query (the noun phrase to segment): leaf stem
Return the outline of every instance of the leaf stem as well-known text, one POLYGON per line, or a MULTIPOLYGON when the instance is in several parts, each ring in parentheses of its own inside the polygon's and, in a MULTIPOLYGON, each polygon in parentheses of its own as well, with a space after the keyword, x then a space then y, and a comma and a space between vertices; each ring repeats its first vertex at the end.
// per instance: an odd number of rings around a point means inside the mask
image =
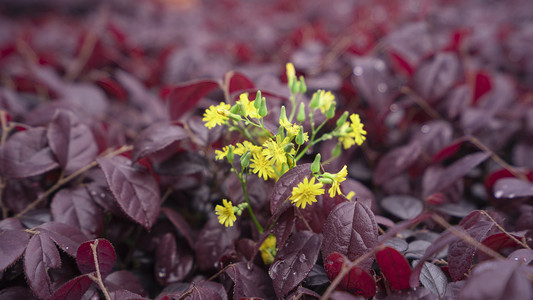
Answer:
POLYGON ((97 249, 98 243, 98 239, 93 242, 90 244, 92 252, 96 270, 95 273, 96 273, 96 277, 95 279, 94 275, 89 275, 90 278, 97 283, 100 289, 104 295, 106 300, 111 300, 111 298, 103 282, 102 277, 100 271, 100 267, 98 261, 97 249))
POLYGON ((241 186, 242 188, 245 201, 248 205, 247 204, 247 208, 253 221, 257 228, 260 234, 262 234, 264 230, 263 228, 258 221, 251 207, 251 206, 246 189, 246 179, 243 179, 243 178, 242 174, 240 177, 238 174, 239 181, 241 182, 241 186))

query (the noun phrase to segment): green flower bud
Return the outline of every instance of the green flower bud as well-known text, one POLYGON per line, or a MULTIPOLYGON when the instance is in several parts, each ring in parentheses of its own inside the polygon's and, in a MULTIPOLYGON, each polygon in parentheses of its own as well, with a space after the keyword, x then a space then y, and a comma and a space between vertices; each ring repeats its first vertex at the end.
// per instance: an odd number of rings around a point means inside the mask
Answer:
POLYGON ((300 145, 304 144, 305 140, 304 137, 303 128, 304 127, 300 126, 300 129, 295 139, 296 144, 299 145, 300 145))
POLYGON ((304 103, 300 103, 300 105, 299 110, 297 115, 297 119, 300 123, 304 122, 306 118, 305 111, 305 107, 304 103))
POLYGON ((229 145, 227 155, 227 159, 230 164, 233 164, 234 158, 233 146, 231 145, 229 145))
POLYGON ((239 114, 239 112, 241 109, 241 105, 237 104, 236 104, 232 106, 230 110, 230 113, 237 114, 239 114))
POLYGON ((305 77, 301 76, 299 78, 299 92, 303 94, 306 93, 307 89, 304 78, 305 77))
POLYGON ((322 177, 318 179, 318 181, 324 184, 329 184, 333 183, 333 180, 330 178, 322 177))
POLYGON ((278 136, 280 136, 282 139, 285 138, 284 128, 283 126, 279 126, 278 129, 277 137, 278 136))
POLYGON ((320 169, 320 165, 321 157, 320 153, 319 153, 316 155, 311 167, 311 171, 314 173, 319 173, 320 169))
POLYGON ((280 117, 279 119, 281 123, 282 120, 287 120, 286 111, 285 106, 282 106, 281 108, 280 117))
POLYGON ((291 92, 293 95, 298 93, 300 89, 299 84, 299 82, 294 78, 293 80, 289 80, 288 85, 289 83, 289 87, 291 91, 291 92))
POLYGON ((260 109, 259 107, 258 113, 260 117, 265 117, 268 113, 267 107, 266 104, 266 99, 263 97, 262 96, 260 103, 261 101, 260 109))
POLYGON ((294 148, 294 144, 293 143, 289 143, 283 146, 283 150, 287 153, 288 153, 294 148))
POLYGON ((312 96, 311 100, 309 104, 309 108, 312 109, 317 109, 319 105, 320 95, 319 90, 312 95, 312 96))
POLYGON ((336 123, 337 127, 340 127, 344 125, 346 121, 349 114, 348 111, 345 111, 337 121, 336 123))
POLYGON ((341 153, 341 145, 339 142, 334 149, 332 151, 332 155, 334 158, 339 156, 341 153))
POLYGON ((258 111, 261 105, 261 101, 262 97, 261 92, 259 89, 256 94, 256 97, 254 101, 254 106, 258 111))
POLYGON ((335 115, 335 106, 333 105, 332 104, 326 112, 326 118, 329 119, 333 118, 335 115))
POLYGON ((250 162, 251 154, 250 150, 248 150, 240 157, 241 165, 244 168, 248 167, 250 162))

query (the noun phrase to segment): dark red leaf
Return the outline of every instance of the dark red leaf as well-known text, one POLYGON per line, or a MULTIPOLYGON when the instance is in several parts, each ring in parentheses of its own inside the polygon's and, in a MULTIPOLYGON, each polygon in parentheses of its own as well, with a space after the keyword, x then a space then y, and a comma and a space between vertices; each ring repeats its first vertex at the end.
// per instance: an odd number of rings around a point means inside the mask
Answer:
POLYGON ((162 209, 161 207, 161 212, 166 215, 169 220, 183 236, 187 241, 190 247, 194 249, 194 234, 190 226, 184 218, 179 214, 173 210, 169 208, 163 207, 162 209))
POLYGON ((485 72, 481 71, 477 73, 476 72, 475 81, 475 85, 473 99, 472 103, 476 104, 481 97, 482 96, 491 90, 492 87, 490 78, 488 74, 485 72))
POLYGON ((102 78, 96 81, 96 84, 102 88, 106 93, 109 97, 113 97, 117 99, 122 101, 126 101, 128 96, 127 93, 124 88, 121 87, 118 83, 118 82, 111 78, 102 78))
POLYGON ((122 271, 117 271, 110 274, 106 277, 104 281, 106 288, 110 291, 114 291, 122 289, 125 289, 140 295, 146 295, 147 293, 143 287, 143 286, 137 277, 130 272, 125 270, 120 270, 122 271))
POLYGON ((459 150, 461 146, 466 140, 465 138, 459 138, 450 144, 433 156, 433 159, 432 159, 434 163, 439 163, 455 154, 459 150))
MULTIPOLYGON (((353 266, 345 277, 341 281, 338 286, 340 288, 356 295, 360 295, 366 298, 373 297, 376 293, 376 284, 373 278, 365 269, 358 266, 353 266)), ((325 260, 324 266, 328 276, 332 281, 337 277, 341 270, 344 263, 348 263, 346 257, 339 253, 333 252, 325 260)))
POLYGON ((101 158, 97 160, 106 177, 107 182, 112 193, 122 210, 134 221, 149 229, 154 223, 159 213, 160 207, 160 196, 159 187, 153 176, 146 170, 133 167, 128 159, 122 156, 115 156, 113 157, 101 158))
POLYGON ((52 295, 53 291, 52 281, 48 273, 48 270, 54 268, 59 268, 61 264, 60 254, 51 238, 47 234, 39 233, 32 236, 26 248, 24 259, 24 269, 28 283, 33 292, 41 299, 45 298, 48 299, 52 295))
POLYGON ((424 207, 423 203, 419 199, 406 195, 392 195, 394 196, 389 196, 381 200, 380 204, 386 211, 399 218, 404 220, 411 219, 422 213, 424 207))
POLYGON ((272 279, 276 295, 281 298, 288 294, 294 288, 308 275, 316 262, 322 241, 322 236, 309 231, 301 231, 294 234, 288 239, 286 244, 279 248, 275 260, 269 269, 269 274, 272 279))
POLYGON ((515 261, 503 260, 492 260, 483 263, 476 267, 466 282, 464 287, 460 292, 459 299, 493 299, 497 300, 512 299, 533 299, 533 288, 529 279, 533 274, 533 268, 519 263, 515 261))
POLYGON ((383 60, 377 57, 367 56, 358 57, 353 60, 353 74, 355 75, 354 82, 357 87, 359 92, 368 100, 368 104, 371 105, 374 110, 380 113, 384 113, 388 108, 393 98, 391 97, 393 84, 387 65, 383 60))
POLYGON ((294 292, 287 295, 287 299, 299 299, 304 298, 304 299, 308 298, 305 296, 310 296, 314 298, 320 298, 320 295, 314 291, 304 287, 300 286, 298 286, 298 287, 294 292))
POLYGON ((392 179, 402 173, 414 163, 417 161, 422 149, 420 143, 416 141, 409 143, 408 145, 393 149, 380 158, 376 167, 373 178, 374 184, 381 185, 392 179))
MULTIPOLYGON (((482 242, 484 245, 506 256, 510 251, 523 247, 510 237, 513 236, 516 240, 520 241, 524 238, 525 233, 519 234, 521 235, 515 234, 511 234, 500 232, 499 233, 495 233, 485 238, 482 242)), ((483 261, 491 258, 483 252, 478 252, 478 261, 483 261)))
POLYGON ((138 160, 156 152, 164 149, 175 142, 185 139, 189 136, 186 130, 179 126, 166 123, 158 123, 152 125, 140 133, 133 145, 132 161, 137 162, 138 160))
MULTIPOLYGON (((323 195, 316 196, 317 202, 303 210, 296 210, 295 227, 296 225, 297 230, 307 230, 311 228, 313 232, 318 233, 322 233, 323 227, 326 220, 328 216, 331 211, 336 205, 346 201, 346 198, 340 195, 330 198, 327 192, 323 195)), ((358 199, 359 203, 363 204, 364 202, 358 199)))
POLYGON ((85 188, 81 187, 75 188, 63 189, 56 193, 51 203, 51 211, 54 221, 73 226, 80 229, 86 234, 90 236, 95 236, 102 230, 104 223, 104 216, 101 210, 92 199, 85 188))
POLYGON ((112 300, 149 300, 149 298, 142 297, 141 295, 132 292, 127 290, 121 289, 109 293, 112 300))
POLYGON ((110 242, 104 239, 95 239, 97 240, 85 242, 79 246, 77 253, 76 260, 79 270, 84 274, 92 273, 96 271, 96 265, 98 265, 101 276, 105 278, 112 270, 116 260, 116 256, 114 248, 110 242))
POLYGON ((380 267, 381 271, 384 275, 393 290, 401 290, 410 288, 409 282, 409 278, 411 274, 411 269, 409 264, 403 255, 399 252, 393 248, 389 247, 384 247, 384 248, 376 252, 376 259, 380 267))
POLYGON ((0 231, 0 254, 0 271, 3 271, 17 261, 21 257, 25 250, 29 240, 29 235, 24 230, 16 229, 15 230, 9 229, 6 230, 2 229, 0 231))
POLYGON ((243 262, 240 262, 235 264, 230 265, 230 267, 226 269, 226 273, 234 283, 233 291, 233 299, 240 299, 244 297, 254 297, 266 299, 275 299, 274 289, 272 285, 272 281, 266 273, 262 269, 257 266, 253 265, 249 268, 247 263, 243 262))
POLYGON ((82 297, 86 292, 89 288, 93 282, 87 275, 81 275, 67 282, 57 289, 53 294, 49 300, 77 300, 82 299, 82 297))
MULTIPOLYGON (((244 74, 237 72, 231 72, 231 73, 226 75, 226 76, 230 75, 228 90, 230 95, 231 95, 235 92, 240 91, 253 89, 255 87, 252 81, 245 76, 244 74)), ((251 95, 255 100, 255 94, 251 95)))
POLYGON ((167 233, 161 237, 159 244, 157 247, 155 264, 154 269, 156 278, 161 285, 165 286, 173 283, 182 281, 186 277, 193 267, 193 258, 189 253, 185 252, 185 248, 177 246, 173 234, 167 233))
POLYGON ((227 228, 218 222, 218 219, 213 215, 208 221, 200 233, 196 241, 195 249, 196 251, 196 261, 200 269, 207 270, 217 268, 220 257, 234 249, 234 241, 238 238, 240 231, 237 226, 227 228))
POLYGON ((178 119, 196 106, 197 102, 211 92, 219 87, 218 82, 210 80, 201 80, 184 83, 179 85, 167 87, 161 90, 161 96, 168 101, 168 108, 171 120, 176 120, 178 119))
POLYGON ((89 127, 81 122, 78 116, 69 111, 60 110, 55 113, 54 118, 49 125, 47 133, 48 142, 56 158, 66 175, 68 175, 92 162, 95 158, 98 152, 98 148, 93 135, 89 127))
POLYGON ((270 210, 272 214, 276 216, 282 213, 286 209, 290 206, 290 201, 288 200, 292 193, 292 189, 305 179, 311 175, 311 164, 301 164, 291 169, 281 176, 274 186, 272 194, 270 197, 270 210))
POLYGON ((39 230, 44 232, 64 251, 72 257, 76 257, 77 250, 80 245, 84 242, 88 240, 87 236, 81 231, 76 227, 61 223, 57 222, 48 222, 43 224, 38 227, 39 230))
POLYGON ((8 139, 6 143, 0 148, 0 173, 7 177, 28 177, 38 175, 46 172, 58 167, 58 163, 54 160, 52 152, 47 142, 46 135, 46 130, 43 128, 34 128, 16 133, 8 139))
MULTIPOLYGON (((321 250, 323 259, 327 258, 331 253, 336 252, 346 256, 351 260, 355 260, 360 256, 377 245, 378 241, 378 228, 372 211, 365 206, 357 202, 345 202, 336 206, 329 215, 324 225, 323 231, 324 239, 321 250)), ((369 258, 358 264, 365 270, 369 269, 373 262, 373 258, 369 258)))
POLYGON ((420 127, 420 129, 413 138, 419 142, 420 142, 422 148, 422 152, 430 157, 434 155, 446 146, 449 145, 452 140, 453 134, 453 129, 450 123, 443 121, 431 121, 424 124, 420 127))

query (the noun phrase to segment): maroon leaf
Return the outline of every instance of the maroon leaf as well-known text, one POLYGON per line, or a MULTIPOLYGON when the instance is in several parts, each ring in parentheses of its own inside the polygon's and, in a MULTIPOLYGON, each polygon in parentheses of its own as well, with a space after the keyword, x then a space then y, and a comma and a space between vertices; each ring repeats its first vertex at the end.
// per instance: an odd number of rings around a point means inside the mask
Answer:
POLYGON ((60 190, 54 197, 51 204, 51 213, 55 221, 76 227, 81 229, 82 231, 90 236, 95 236, 101 231, 104 223, 104 217, 101 210, 92 199, 85 188, 81 187, 77 187, 78 188, 64 189, 60 190))
POLYGON ((452 156, 456 153, 457 153, 461 146, 466 140, 467 139, 463 137, 458 139, 454 141, 434 155, 432 159, 434 163, 438 163, 452 156))
POLYGON ((270 197, 270 210, 273 215, 277 215, 281 214, 284 210, 288 208, 290 204, 288 200, 292 193, 292 189, 305 179, 311 175, 311 164, 301 164, 291 169, 281 176, 274 186, 272 195, 270 197))
POLYGON ((410 288, 409 282, 409 278, 411 274, 411 269, 409 264, 403 255, 399 252, 393 248, 389 247, 384 247, 384 248, 376 252, 376 259, 379 265, 382 272, 393 290, 401 290, 410 288))
POLYGON ((187 241, 190 247, 194 249, 194 235, 192 230, 186 220, 179 214, 173 210, 169 208, 163 207, 162 209, 161 207, 161 212, 165 214, 169 220, 183 236, 187 241))
POLYGON ((233 299, 240 299, 244 297, 254 297, 266 299, 271 299, 275 298, 274 289, 272 285, 272 281, 266 273, 260 268, 256 266, 249 268, 247 263, 241 262, 231 265, 226 270, 226 274, 231 278, 234 283, 233 292, 234 290, 233 299))
POLYGON ((164 286, 169 285, 169 284, 182 281, 186 277, 193 267, 193 260, 191 255, 185 252, 183 247, 177 247, 175 238, 172 233, 168 233, 163 235, 157 248, 155 266, 155 276, 159 283, 164 286))
POLYGON ((6 143, 0 148, 0 173, 7 177, 28 177, 38 175, 46 172, 58 167, 58 163, 54 160, 52 152, 47 143, 45 128, 33 128, 28 130, 16 133, 8 139, 6 143))
POLYGON ((206 270, 216 268, 218 265, 219 259, 226 253, 234 250, 234 242, 238 237, 240 233, 237 226, 227 228, 220 224, 219 223, 217 218, 213 215, 208 221, 198 236, 195 247, 196 253, 196 260, 200 269, 206 270))
POLYGON ((421 145, 423 154, 431 157, 441 150, 446 146, 450 144, 453 136, 453 129, 450 123, 443 121, 431 121, 424 124, 420 127, 420 131, 418 131, 413 139, 417 140, 421 145))
POLYGON ((109 187, 121 209, 134 221, 149 229, 150 229, 159 214, 160 206, 160 198, 159 187, 155 179, 147 170, 133 167, 127 158, 122 156, 102 158, 97 160, 105 175, 109 187))
POLYGON ((87 291, 90 287, 93 282, 88 275, 81 275, 67 282, 57 289, 51 296, 50 300, 75 300, 82 299, 82 297, 87 291))
POLYGON ((491 86, 491 81, 489 76, 486 72, 480 71, 476 73, 475 80, 475 86, 473 100, 474 105, 481 97, 482 96, 491 90, 492 84, 491 86))
POLYGON ((450 52, 439 52, 431 59, 422 64, 416 72, 414 76, 414 85, 424 99, 432 100, 442 97, 458 79, 460 68, 459 61, 456 55, 450 52))
MULTIPOLYGON (((328 257, 331 253, 336 252, 346 256, 353 261, 378 244, 378 228, 372 211, 365 206, 357 202, 345 202, 336 206, 329 215, 324 225, 323 231, 324 239, 321 250, 324 259, 328 257)), ((369 269, 374 259, 368 258, 359 265, 364 269, 369 269)))
POLYGON ((176 125, 172 125, 168 123, 158 123, 153 125, 142 131, 136 139, 133 145, 132 161, 137 162, 138 160, 156 152, 164 149, 175 142, 182 140, 188 137, 187 131, 181 127, 176 125))
POLYGON ((228 90, 230 95, 234 93, 234 92, 252 89, 254 88, 254 83, 243 74, 238 72, 231 72, 229 75, 231 76, 229 82, 228 90))
POLYGON ((370 56, 365 56, 363 57, 358 57, 353 60, 353 72, 355 76, 355 80, 354 81, 361 94, 366 98, 373 109, 379 112, 382 112, 389 107, 392 97, 391 97, 393 82, 386 64, 382 59, 370 56))
POLYGON ((122 289, 125 289, 140 295, 144 295, 147 293, 144 289, 142 284, 140 283, 138 278, 129 271, 121 270, 122 271, 117 271, 110 274, 105 278, 104 282, 109 291, 114 291, 122 289))
MULTIPOLYGON (((499 253, 508 253, 514 249, 522 247, 515 241, 517 240, 519 241, 525 238, 524 234, 519 235, 500 232, 501 233, 495 233, 485 238, 481 243, 499 253), (515 238, 516 239, 512 239, 511 236, 515 238)), ((482 252, 479 252, 478 255, 479 255, 478 260, 483 261, 490 258, 489 256, 482 252)))
POLYGON ((76 257, 77 250, 80 245, 84 242, 88 240, 87 236, 81 231, 76 227, 61 223, 57 222, 48 222, 43 224, 38 227, 39 230, 46 233, 60 248, 72 257, 76 257))
POLYGON ((493 299, 497 300, 512 299, 533 299, 533 288, 529 279, 533 274, 533 268, 519 263, 515 261, 503 260, 492 260, 483 263, 476 267, 464 286, 459 295, 459 299, 493 299))
POLYGON ((202 281, 200 282, 191 284, 183 283, 178 284, 169 286, 166 290, 155 299, 159 300, 181 299, 200 300, 227 300, 226 290, 225 292, 224 286, 216 282, 202 281))
POLYGON ((518 249, 510 254, 508 257, 509 260, 512 260, 517 261, 526 265, 531 263, 533 260, 533 250, 531 249, 518 249))
POLYGON ((13 230, 10 229, 6 230, 1 229, 0 232, 0 241, 2 241, 0 244, 0 271, 3 271, 17 261, 21 257, 25 250, 29 240, 28 232, 27 234, 24 230, 17 229, 13 230))
POLYGON ((392 150, 381 157, 376 167, 373 180, 376 185, 381 185, 405 171, 408 168, 416 161, 421 153, 421 146, 419 142, 415 141, 407 145, 392 150))
POLYGON ((381 205, 386 211, 399 218, 405 220, 411 219, 422 213, 424 207, 422 202, 416 198, 406 195, 396 195, 387 197, 381 200, 381 205))
MULTIPOLYGON (((373 278, 365 269, 358 266, 353 266, 350 270, 348 274, 344 276, 338 286, 340 289, 345 290, 356 295, 360 295, 366 298, 373 297, 376 293, 376 284, 373 278)), ((328 276, 333 281, 338 276, 343 266, 347 261, 346 257, 339 253, 334 252, 329 255, 325 261, 324 266, 328 276)))
POLYGON ((89 127, 81 122, 75 114, 69 111, 62 110, 58 110, 48 128, 47 134, 48 142, 56 158, 66 175, 70 174, 92 162, 95 158, 98 152, 98 148, 93 135, 89 127))
POLYGON ((96 271, 96 265, 98 265, 101 276, 105 278, 112 270, 116 260, 116 256, 115 251, 110 242, 104 239, 95 239, 97 240, 85 242, 79 246, 77 253, 76 260, 79 270, 84 274, 92 273, 96 271))
POLYGON ((281 298, 285 296, 303 280, 309 273, 313 267, 317 259, 322 240, 322 236, 309 231, 302 231, 296 233, 290 237, 285 245, 278 250, 275 260, 269 269, 269 274, 273 281, 274 289, 277 296, 281 298))
POLYGON ((168 99, 168 108, 171 120, 176 120, 193 108, 194 108, 199 100, 220 86, 218 82, 210 80, 200 80, 198 81, 188 82, 176 86, 166 87, 161 91, 162 97, 168 99))
POLYGON ((19 286, 13 286, 15 287, 10 287, 0 290, 0 299, 19 300, 35 300, 39 299, 35 297, 29 289, 19 286))
POLYGON ((121 289, 109 293, 112 300, 149 300, 149 298, 142 297, 141 295, 132 292, 127 290, 121 289))
POLYGON ((494 186, 494 196, 497 198, 505 198, 528 197, 533 196, 533 184, 517 178, 503 178, 498 180, 494 186))
MULTIPOLYGON (((465 241, 461 239, 450 244, 448 258, 449 273, 454 281, 462 279, 470 270, 475 255, 477 251, 477 248, 465 241)), ((481 242, 488 236, 496 230, 497 228, 496 224, 486 216, 479 211, 475 211, 466 216, 458 225, 465 229, 467 233, 471 235, 476 241, 481 242)))
POLYGON ((48 274, 48 270, 54 268, 59 268, 61 264, 60 254, 51 238, 46 234, 40 233, 32 236, 26 248, 24 259, 24 269, 28 283, 33 292, 40 298, 44 298, 48 299, 52 294, 53 290, 51 278, 48 274))

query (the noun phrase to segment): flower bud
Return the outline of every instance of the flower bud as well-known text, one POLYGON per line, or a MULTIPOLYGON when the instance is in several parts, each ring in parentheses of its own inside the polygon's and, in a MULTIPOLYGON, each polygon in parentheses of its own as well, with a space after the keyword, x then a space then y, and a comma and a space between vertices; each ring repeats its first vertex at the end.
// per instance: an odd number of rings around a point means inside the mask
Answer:
POLYGON ((251 154, 250 150, 248 150, 240 157, 241 165, 244 168, 248 167, 250 162, 251 154))
POLYGON ((303 127, 301 126, 300 125, 300 129, 295 139, 295 141, 297 145, 301 145, 304 144, 305 140, 303 131, 303 127))
POLYGON ((340 127, 344 125, 346 121, 349 114, 348 111, 345 111, 337 121, 336 123, 337 127, 340 127))
POLYGON ((301 76, 299 78, 299 92, 303 94, 306 93, 307 89, 304 78, 305 77, 301 76))
POLYGON ((300 103, 300 105, 297 116, 297 120, 301 123, 305 121, 306 117, 305 112, 305 107, 304 103, 300 103))
POLYGON ((263 97, 262 96, 260 103, 261 101, 260 109, 259 107, 258 113, 260 117, 265 117, 268 113, 267 107, 266 104, 266 99, 263 97))
POLYGON ((256 94, 256 97, 254 101, 254 106, 258 111, 261 105, 261 101, 262 97, 261 92, 259 89, 256 94))
POLYGON ((320 169, 320 165, 321 157, 320 153, 319 153, 316 155, 311 167, 311 171, 314 173, 319 173, 320 169))

